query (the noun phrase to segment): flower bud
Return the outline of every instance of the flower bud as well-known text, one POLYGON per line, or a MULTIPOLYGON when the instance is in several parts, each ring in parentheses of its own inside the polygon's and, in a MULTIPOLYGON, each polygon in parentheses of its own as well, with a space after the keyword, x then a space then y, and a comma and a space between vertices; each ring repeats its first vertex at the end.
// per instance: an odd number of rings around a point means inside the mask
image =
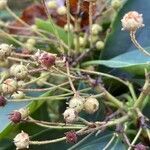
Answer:
POLYGON ((6 9, 5 8, 7 5, 7 0, 0 0, 0 10, 6 9))
POLYGON ((93 35, 97 35, 100 34, 98 33, 102 31, 102 27, 98 24, 93 24, 91 28, 91 31, 93 35))
POLYGON ((76 121, 77 117, 78 116, 76 111, 72 108, 68 108, 68 110, 67 108, 63 114, 64 118, 67 124, 68 123, 72 123, 76 121))
POLYGON ((73 108, 75 111, 79 113, 81 110, 82 112, 83 106, 83 104, 85 100, 84 98, 78 95, 75 95, 69 102, 69 108, 73 108))
POLYGON ((9 78, 10 79, 7 79, 3 82, 2 87, 2 92, 5 94, 10 94, 14 93, 17 89, 18 88, 17 81, 13 79, 9 78))
POLYGON ((64 29, 66 31, 71 31, 72 32, 74 28, 72 24, 68 25, 70 24, 65 24, 64 29))
POLYGON ((18 123, 22 120, 26 119, 29 115, 29 110, 26 108, 20 108, 19 110, 15 110, 11 113, 10 114, 9 118, 12 122, 16 124, 17 123, 18 123))
POLYGON ((65 6, 61 6, 57 8, 57 13, 60 15, 66 15, 67 14, 67 10, 65 6))
POLYGON ((9 118, 12 122, 16 124, 20 122, 21 120, 21 113, 18 111, 13 111, 13 112, 9 114, 9 118))
POLYGON ((26 78, 28 74, 28 70, 27 67, 21 64, 16 64, 12 65, 12 67, 10 69, 10 74, 17 78, 18 79, 22 79, 26 78))
POLYGON ((16 147, 17 150, 22 149, 30 148, 29 147, 29 143, 30 139, 29 141, 29 135, 26 133, 22 131, 21 133, 17 134, 15 138, 14 139, 14 143, 16 147))
POLYGON ((4 96, 0 96, 0 107, 1 107, 5 106, 7 101, 6 100, 4 96))
POLYGON ((35 55, 35 57, 40 64, 44 67, 49 68, 55 64, 56 56, 55 55, 50 53, 45 52, 39 53, 38 51, 35 55))
POLYGON ((0 60, 4 60, 6 58, 11 55, 12 49, 12 45, 8 45, 8 44, 3 43, 1 44, 0 45, 0 60))
POLYGON ((85 112, 89 113, 87 114, 92 114, 96 112, 99 108, 99 103, 97 99, 93 97, 90 97, 86 98, 86 100, 84 104, 84 108, 85 112))
POLYGON ((35 45, 36 44, 36 40, 33 38, 29 38, 27 41, 28 44, 35 45))
POLYGON ((111 6, 116 10, 121 7, 122 3, 122 0, 112 0, 111 2, 111 6))
POLYGON ((20 91, 18 91, 14 93, 10 96, 14 99, 23 99, 25 96, 24 92, 20 91))
POLYGON ((75 131, 70 131, 65 133, 66 137, 66 142, 69 143, 76 143, 77 141, 77 135, 75 131))
POLYGON ((135 11, 132 11, 128 12, 128 13, 124 15, 123 19, 121 20, 122 24, 122 28, 123 26, 122 30, 131 31, 135 31, 139 28, 144 26, 143 22, 143 18, 141 13, 140 15, 139 13, 135 11))
POLYGON ((95 46, 97 46, 95 47, 99 50, 103 49, 105 44, 104 43, 103 41, 97 41, 95 46))
POLYGON ((57 7, 57 1, 56 0, 52 0, 47 2, 47 7, 50 9, 56 9, 57 7))

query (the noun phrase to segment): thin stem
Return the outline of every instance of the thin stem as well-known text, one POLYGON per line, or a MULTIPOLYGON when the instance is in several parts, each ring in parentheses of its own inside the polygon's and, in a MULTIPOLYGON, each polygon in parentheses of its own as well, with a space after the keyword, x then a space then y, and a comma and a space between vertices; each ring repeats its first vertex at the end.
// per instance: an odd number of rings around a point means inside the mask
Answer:
POLYGON ((138 42, 135 37, 135 32, 131 31, 130 34, 131 40, 136 47, 142 52, 146 55, 149 56, 150 56, 150 53, 145 50, 138 42))
POLYGON ((66 62, 66 66, 68 77, 69 82, 72 90, 74 93, 75 95, 77 92, 70 77, 70 75, 69 64, 70 63, 66 62))
POLYGON ((135 102, 137 100, 137 96, 136 96, 134 88, 132 84, 133 83, 131 83, 128 81, 127 80, 128 87, 130 91, 132 97, 135 102))
POLYGON ((93 43, 92 40, 93 42, 92 37, 92 26, 93 22, 92 17, 92 12, 93 2, 89 2, 89 27, 90 41, 90 48, 94 47, 93 46, 93 43))
POLYGON ((17 61, 31 64, 38 65, 38 64, 32 61, 18 58, 11 57, 7 57, 7 59, 14 61, 17 61))
POLYGON ((140 128, 138 132, 132 142, 130 148, 129 146, 128 150, 131 150, 133 145, 135 144, 139 137, 142 131, 142 128, 140 128))
POLYGON ((81 117, 78 117, 78 120, 82 122, 86 125, 89 126, 93 124, 94 123, 91 123, 85 119, 81 117))
POLYGON ((115 76, 108 74, 100 72, 93 71, 87 70, 76 68, 72 68, 70 69, 75 70, 83 72, 90 74, 98 75, 110 78, 114 79, 122 83, 127 86, 128 86, 126 82, 126 81, 123 80, 115 76))
POLYGON ((137 108, 138 107, 142 109, 141 104, 142 106, 143 102, 150 93, 149 90, 150 92, 150 79, 149 74, 146 73, 146 77, 144 87, 143 85, 142 91, 139 96, 134 105, 134 108, 137 108))

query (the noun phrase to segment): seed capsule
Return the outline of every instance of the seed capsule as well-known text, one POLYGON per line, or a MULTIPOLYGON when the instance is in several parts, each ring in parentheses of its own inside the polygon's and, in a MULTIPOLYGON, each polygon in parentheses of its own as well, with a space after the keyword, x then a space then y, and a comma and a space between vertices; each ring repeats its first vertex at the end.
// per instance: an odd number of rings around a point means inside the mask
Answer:
POLYGON ((97 99, 93 97, 90 97, 86 98, 86 100, 84 104, 84 108, 85 112, 89 113, 87 114, 92 114, 96 112, 99 108, 99 103, 97 99))
POLYGON ((78 115, 76 111, 72 108, 68 108, 68 110, 67 108, 63 114, 64 118, 67 124, 68 123, 72 123, 76 121, 78 115))
POLYGON ((131 31, 135 31, 139 28, 144 26, 143 22, 143 18, 141 13, 140 15, 139 13, 135 11, 132 11, 128 12, 128 13, 124 15, 123 19, 121 20, 122 24, 122 28, 123 26, 122 30, 131 31))
POLYGON ((2 92, 5 94, 10 94, 14 93, 17 89, 18 88, 17 81, 13 79, 9 78, 10 79, 7 79, 3 82, 2 87, 2 92))
POLYGON ((21 133, 17 134, 15 138, 14 139, 14 143, 16 147, 17 150, 22 149, 30 148, 29 147, 29 135, 26 133, 22 131, 21 133))

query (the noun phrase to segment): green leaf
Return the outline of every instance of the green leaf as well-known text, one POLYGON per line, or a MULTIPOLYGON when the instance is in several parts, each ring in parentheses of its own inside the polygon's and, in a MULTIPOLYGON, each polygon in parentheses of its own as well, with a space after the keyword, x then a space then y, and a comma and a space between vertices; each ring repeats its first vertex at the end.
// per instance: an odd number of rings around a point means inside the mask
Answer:
MULTIPOLYGON (((5 138, 5 137, 10 135, 8 134, 14 130, 16 130, 17 127, 18 129, 18 125, 13 125, 8 118, 8 114, 14 110, 16 110, 23 107, 28 107, 30 111, 31 114, 42 105, 45 101, 45 100, 43 101, 42 99, 38 101, 28 102, 11 102, 7 104, 4 108, 0 108, 0 122, 4 122, 1 124, 0 125, 0 139, 5 138)), ((48 92, 44 94, 40 97, 44 96, 48 96, 49 94, 49 92, 48 92)))
MULTIPOLYGON (((141 52, 138 51, 140 50, 133 50, 135 51, 128 52, 120 55, 111 59, 107 60, 98 60, 85 62, 83 65, 104 65, 111 68, 119 68, 128 72, 140 75, 144 74, 144 71, 145 69, 150 70, 150 57, 148 56, 147 56, 141 52)), ((149 49, 150 49, 150 48, 146 48, 149 49)))
MULTIPOLYGON (((150 41, 149 43, 150 37, 150 14, 149 16, 150 1, 144 0, 128 0, 119 12, 111 28, 111 32, 108 36, 106 42, 106 44, 101 56, 101 59, 109 59, 124 53, 131 51, 133 51, 135 48, 130 39, 129 33, 125 31, 121 31, 122 26, 121 25, 121 20, 125 14, 126 13, 129 11, 138 11, 138 12, 143 14, 144 21, 145 27, 138 29, 138 30, 136 34, 137 40, 142 46, 143 47, 150 47, 150 41)), ((136 55, 135 54, 134 60, 136 59, 136 55)))
MULTIPOLYGON (((102 150, 108 143, 109 142, 113 135, 112 133, 107 133, 107 134, 102 136, 102 135, 97 138, 94 136, 93 135, 94 140, 86 142, 86 144, 81 144, 80 148, 79 146, 78 149, 83 150, 88 150, 92 149, 97 150, 102 150)), ((111 150, 126 150, 126 148, 125 144, 123 144, 119 138, 116 138, 109 147, 108 149, 111 150)))
MULTIPOLYGON (((54 35, 56 35, 56 37, 58 36, 64 43, 68 44, 68 32, 67 32, 62 28, 58 26, 54 23, 51 21, 45 21, 40 19, 36 19, 36 24, 38 28, 46 31, 54 35)), ((69 39, 71 46, 73 43, 73 33, 69 33, 69 39)))

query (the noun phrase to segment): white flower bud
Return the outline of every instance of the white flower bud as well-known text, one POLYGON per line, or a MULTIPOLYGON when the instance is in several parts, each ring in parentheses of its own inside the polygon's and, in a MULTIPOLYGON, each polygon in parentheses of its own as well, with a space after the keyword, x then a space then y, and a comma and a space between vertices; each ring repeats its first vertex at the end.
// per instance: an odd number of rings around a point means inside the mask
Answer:
POLYGON ((29 38, 27 41, 28 44, 35 45, 36 44, 36 40, 33 38, 29 38))
POLYGON ((97 99, 93 97, 90 97, 86 98, 86 100, 84 104, 84 108, 85 112, 89 113, 87 114, 92 114, 96 112, 99 108, 99 103, 97 99))
POLYGON ((6 79, 3 83, 2 86, 2 90, 4 94, 10 94, 14 93, 17 89, 18 88, 17 81, 13 79, 9 78, 10 79, 6 79))
POLYGON ((122 3, 122 0, 112 0, 111 2, 111 6, 116 10, 121 7, 122 3))
POLYGON ((28 74, 28 70, 27 67, 21 64, 16 64, 12 65, 12 67, 10 69, 10 74, 17 78, 18 79, 22 79, 26 78, 28 74))
POLYGON ((98 35, 98 33, 102 31, 102 27, 98 24, 93 24, 91 28, 91 31, 93 35, 98 35))
POLYGON ((21 133, 17 134, 15 138, 14 139, 14 143, 16 147, 17 150, 22 149, 29 148, 29 143, 30 139, 29 141, 29 135, 26 133, 22 131, 21 133))
POLYGON ((10 96, 14 99, 23 99, 25 96, 24 92, 20 91, 18 91, 14 93, 10 96))
POLYGON ((75 95, 69 102, 69 107, 74 109, 75 111, 79 113, 81 110, 82 112, 83 106, 84 101, 85 103, 85 99, 82 97, 78 95, 75 95))
POLYGON ((104 43, 103 41, 97 41, 95 46, 97 46, 95 47, 99 50, 103 49, 105 44, 104 43))
POLYGON ((57 1, 56 0, 52 0, 47 2, 47 7, 50 9, 56 9, 57 7, 57 1))
POLYGON ((67 124, 68 123, 72 123, 76 121, 78 115, 76 111, 72 108, 68 108, 68 110, 67 108, 63 114, 64 118, 67 124))
POLYGON ((121 20, 122 24, 122 28, 123 26, 122 30, 131 31, 135 31, 139 28, 144 26, 143 22, 143 18, 141 13, 140 15, 139 13, 135 11, 132 11, 128 12, 128 13, 124 15, 123 19, 121 20))
POLYGON ((7 0, 0 0, 0 10, 4 9, 7 5, 7 0))
POLYGON ((0 60, 3 60, 9 56, 10 56, 10 55, 12 51, 12 45, 10 45, 3 43, 4 44, 0 44, 0 60))
POLYGON ((61 6, 57 8, 57 13, 60 15, 66 15, 67 14, 67 10, 65 6, 61 6))
POLYGON ((68 25, 70 24, 66 24, 64 25, 64 29, 65 31, 69 31, 69 28, 71 32, 72 32, 74 28, 72 24, 68 25))

